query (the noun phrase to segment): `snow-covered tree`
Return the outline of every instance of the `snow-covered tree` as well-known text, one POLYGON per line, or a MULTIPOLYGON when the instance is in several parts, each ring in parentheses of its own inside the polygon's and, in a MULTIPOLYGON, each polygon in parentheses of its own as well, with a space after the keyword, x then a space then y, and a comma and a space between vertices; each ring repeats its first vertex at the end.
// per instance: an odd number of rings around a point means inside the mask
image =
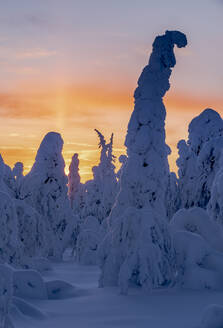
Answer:
POLYGON ((44 219, 34 208, 30 206, 23 200, 15 199, 15 206, 17 215, 18 229, 18 238, 23 246, 23 257, 27 257, 29 258, 47 256, 46 236, 45 233, 46 229, 44 219))
POLYGON ((117 177, 119 182, 120 182, 120 180, 124 167, 127 162, 128 158, 127 156, 122 154, 122 155, 119 156, 119 161, 121 165, 121 166, 117 173, 117 177))
POLYGON ((99 253, 101 270, 100 286, 119 285, 123 293, 127 293, 128 287, 131 283, 147 289, 170 285, 174 279, 174 255, 171 244, 171 240, 166 219, 166 203, 165 194, 168 187, 169 168, 167 157, 169 153, 169 148, 165 142, 165 128, 164 130, 166 112, 162 98, 170 87, 169 80, 171 73, 171 68, 175 66, 174 46, 183 47, 187 44, 186 36, 182 33, 177 31, 167 31, 164 35, 156 37, 148 64, 144 69, 138 81, 138 86, 135 91, 135 107, 129 123, 125 144, 127 148, 128 161, 124 167, 121 178, 121 188, 108 220, 110 231, 101 245, 99 253))
POLYGON ((24 177, 23 172, 24 167, 22 162, 16 162, 14 166, 12 172, 12 174, 15 180, 14 186, 15 192, 15 197, 18 198, 19 198, 19 194, 21 185, 24 177))
POLYGON ((211 193, 211 197, 207 207, 208 212, 210 216, 213 220, 218 222, 222 227, 223 225, 223 150, 220 157, 220 159, 219 164, 220 168, 216 174, 212 185, 211 193))
POLYGON ((99 148, 101 148, 100 161, 98 165, 92 168, 93 174, 93 180, 88 181, 85 185, 85 202, 83 210, 81 215, 83 220, 89 216, 93 216, 97 218, 100 224, 109 215, 112 207, 114 203, 117 192, 117 183, 115 171, 115 167, 113 163, 115 158, 112 153, 113 143, 113 133, 111 136, 110 141, 107 145, 105 139, 103 135, 97 130, 95 130, 99 137, 99 148))
POLYGON ((23 164, 22 162, 16 162, 14 166, 12 171, 13 175, 14 176, 16 180, 20 180, 24 177, 23 172, 24 169, 23 164))
POLYGON ((0 191, 0 223, 1 227, 0 232, 0 263, 7 263, 16 265, 20 262, 21 252, 21 245, 18 240, 18 227, 17 229, 18 224, 15 206, 13 199, 9 195, 4 192, 0 191))
POLYGON ((198 116, 192 120, 189 126, 189 134, 188 141, 181 140, 178 144, 179 153, 179 157, 177 161, 179 177, 179 190, 181 202, 181 207, 190 208, 188 207, 197 206, 206 208, 210 199, 212 184, 217 171, 219 170, 219 165, 220 155, 223 148, 223 120, 217 112, 211 109, 206 109, 198 116))
POLYGON ((0 153, 0 191, 3 191, 11 196, 15 195, 14 194, 14 183, 13 185, 14 180, 8 177, 12 177, 10 175, 10 168, 5 164, 3 159, 0 153))
POLYGON ((103 236, 102 232, 103 232, 102 228, 98 220, 93 216, 88 216, 84 221, 81 227, 81 230, 79 234, 77 239, 76 256, 77 261, 82 264, 87 265, 95 265, 97 262, 97 251, 98 245, 100 242, 103 236))
POLYGON ((166 193, 166 204, 167 216, 168 220, 170 220, 180 207, 180 199, 178 189, 178 180, 176 175, 174 172, 170 172, 168 180, 168 183, 166 193))
POLYGON ((80 183, 79 166, 79 162, 78 155, 79 154, 75 153, 72 158, 72 159, 71 163, 69 167, 68 182, 68 193, 71 204, 71 207, 73 207, 73 203, 75 198, 76 197, 80 187, 80 183))
POLYGON ((36 209, 37 211, 44 219, 46 227, 46 239, 48 243, 49 253, 47 255, 58 259, 61 258, 65 249, 70 241, 71 234, 76 224, 76 218, 71 209, 67 193, 68 191, 67 184, 68 180, 64 172, 65 163, 62 154, 63 141, 59 133, 49 132, 44 138, 39 147, 35 161, 35 162, 30 172, 24 177, 20 193, 20 198, 25 199, 27 203, 36 209))
POLYGON ((177 274, 176 282, 184 288, 195 289, 206 289, 223 290, 223 236, 222 229, 219 229, 218 225, 209 218, 205 209, 194 207, 189 209, 181 209, 175 214, 170 222, 170 227, 172 232, 173 244, 176 252, 177 274))
POLYGON ((108 216, 114 203, 117 192, 117 182, 114 163, 115 158, 112 153, 113 147, 113 133, 108 144, 103 135, 97 130, 95 130, 99 138, 99 148, 101 148, 100 160, 99 165, 92 168, 93 174, 93 180, 88 181, 84 186, 84 198, 83 205, 80 209, 80 215, 81 219, 77 241, 76 258, 80 263, 91 264, 96 264, 97 260, 96 254, 99 242, 103 239, 106 230, 103 223, 108 216), (90 224, 91 220, 93 224, 90 224))

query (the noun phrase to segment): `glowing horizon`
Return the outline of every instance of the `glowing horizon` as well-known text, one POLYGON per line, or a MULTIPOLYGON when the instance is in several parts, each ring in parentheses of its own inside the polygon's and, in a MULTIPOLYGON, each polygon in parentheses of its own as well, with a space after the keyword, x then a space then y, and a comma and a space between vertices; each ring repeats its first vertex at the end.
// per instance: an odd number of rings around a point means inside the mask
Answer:
MULTIPOLYGON (((6 97, 4 108, 8 109, 5 113, 5 121, 9 121, 12 128, 7 135, 7 139, 1 135, 5 145, 0 147, 0 152, 8 165, 13 166, 16 161, 23 161, 26 174, 30 170, 34 161, 38 147, 45 134, 50 131, 60 132, 64 141, 63 155, 65 160, 67 173, 72 156, 75 152, 79 153, 80 165, 80 174, 83 183, 92 177, 91 168, 99 162, 100 152, 98 148, 98 139, 93 128, 98 128, 108 139, 113 131, 114 133, 114 153, 117 158, 115 166, 119 167, 118 157, 125 152, 124 141, 128 123, 133 107, 133 96, 128 96, 134 92, 130 90, 108 90, 100 86, 89 86, 85 89, 83 85, 78 87, 66 89, 61 88, 62 92, 58 92, 58 89, 43 93, 38 91, 24 95, 21 92, 17 95, 6 97), (30 120, 36 122, 29 127, 30 120), (57 115, 57 113, 61 114, 61 106, 63 109, 63 115, 57 115), (30 106, 34 106, 32 112, 30 113, 30 106), (22 128, 19 123, 22 120, 23 123, 22 128)), ((208 107, 218 108, 221 114, 221 105, 223 102, 219 99, 200 99, 187 95, 175 94, 173 90, 168 93, 164 100, 167 112, 166 129, 166 142, 172 148, 172 153, 169 159, 171 169, 176 170, 176 164, 177 152, 176 145, 179 140, 187 137, 187 132, 188 124, 192 118, 208 107)))

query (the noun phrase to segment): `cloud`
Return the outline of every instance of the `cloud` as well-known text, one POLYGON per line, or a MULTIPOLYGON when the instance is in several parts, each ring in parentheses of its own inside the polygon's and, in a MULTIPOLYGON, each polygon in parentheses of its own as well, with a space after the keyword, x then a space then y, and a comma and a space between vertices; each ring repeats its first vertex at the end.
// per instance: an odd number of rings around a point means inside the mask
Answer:
MULTIPOLYGON (((46 58, 51 57, 56 55, 58 53, 54 50, 49 49, 42 47, 37 47, 33 48, 21 49, 22 48, 18 47, 15 49, 10 47, 2 46, 0 48, 0 56, 2 59, 6 59, 7 61, 12 60, 18 60, 37 59, 46 58)), ((1 38, 0 41, 1 43, 1 38)))
MULTIPOLYGON (((50 117, 54 118, 56 113, 60 112, 62 116, 74 122, 84 123, 87 120, 91 120, 103 118, 112 111, 117 112, 128 109, 132 104, 132 99, 128 95, 125 90, 114 90, 100 86, 76 86, 65 89, 62 87, 56 90, 44 91, 35 91, 39 87, 33 87, 33 90, 27 90, 27 92, 21 90, 14 93, 0 93, 0 113, 2 117, 33 118, 41 118, 50 117)), ((23 88, 26 89, 25 85, 23 88)))
POLYGON ((16 53, 15 58, 20 59, 35 59, 49 57, 55 56, 57 53, 57 52, 52 50, 41 48, 35 48, 33 49, 25 50, 21 52, 16 53))
POLYGON ((33 14, 28 14, 24 17, 26 22, 30 23, 31 25, 38 26, 49 26, 49 19, 46 17, 42 15, 44 14, 39 14, 39 15, 32 13, 33 14))

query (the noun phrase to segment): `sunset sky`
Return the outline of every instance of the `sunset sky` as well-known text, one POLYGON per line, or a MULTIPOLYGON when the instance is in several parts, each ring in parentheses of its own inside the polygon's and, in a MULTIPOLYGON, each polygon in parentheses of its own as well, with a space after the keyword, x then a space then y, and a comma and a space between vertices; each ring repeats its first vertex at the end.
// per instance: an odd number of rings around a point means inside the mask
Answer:
POLYGON ((27 173, 32 165, 39 145, 44 135, 49 131, 59 131, 64 139, 64 156, 67 166, 74 152, 79 152, 81 177, 83 182, 91 176, 91 167, 97 163, 99 157, 98 142, 94 129, 99 129, 108 139, 114 131, 114 153, 118 156, 125 151, 123 144, 127 126, 133 107, 133 92, 142 69, 147 64, 153 40, 157 34, 163 34, 166 29, 177 29, 185 33, 188 39, 188 48, 176 50, 177 64, 173 71, 171 79, 171 88, 165 99, 167 114, 166 128, 167 142, 173 151, 170 160, 171 169, 175 167, 174 162, 177 156, 176 144, 178 140, 187 137, 187 127, 191 119, 209 106, 223 115, 223 0, 190 0, 186 1, 172 0, 81 0, 32 0, 6 1, 0 0, 0 113, 1 117, 0 140, 0 151, 6 163, 12 166, 17 161, 23 161, 27 173))

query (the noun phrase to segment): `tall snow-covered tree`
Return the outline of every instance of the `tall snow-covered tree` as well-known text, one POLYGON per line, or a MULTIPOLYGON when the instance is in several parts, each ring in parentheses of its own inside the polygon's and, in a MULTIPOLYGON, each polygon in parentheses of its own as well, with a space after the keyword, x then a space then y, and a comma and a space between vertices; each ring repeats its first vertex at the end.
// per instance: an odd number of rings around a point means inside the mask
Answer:
POLYGON ((21 250, 22 250, 21 245, 18 240, 18 222, 17 218, 15 205, 14 201, 10 196, 10 195, 0 190, 0 223, 1 227, 0 232, 0 263, 7 263, 12 264, 16 266, 20 263, 20 258, 22 254, 21 250))
POLYGON ((79 154, 75 153, 72 158, 72 159, 71 163, 69 167, 68 182, 68 195, 71 203, 71 207, 73 207, 73 203, 76 196, 77 197, 78 192, 80 188, 80 183, 79 166, 79 162, 78 155, 79 154))
POLYGON ((174 44, 181 48, 187 45, 186 35, 177 31, 167 31, 164 35, 156 37, 148 64, 144 69, 138 81, 138 86, 134 92, 135 106, 128 127, 125 143, 127 150, 128 160, 123 170, 121 178, 121 189, 108 219, 110 230, 100 247, 99 253, 101 270, 100 286, 119 285, 122 292, 126 293, 130 284, 134 284, 147 289, 169 285, 174 281, 174 257, 166 218, 165 195, 168 186, 169 168, 167 158, 170 149, 165 142, 165 120, 166 112, 162 98, 170 87, 169 80, 172 70, 176 63, 174 52, 174 44))
POLYGON ((34 164, 29 174, 24 177, 19 198, 25 199, 28 204, 35 208, 44 219, 46 227, 46 241, 47 239, 49 249, 48 256, 59 259, 61 258, 65 249, 70 241, 70 236, 76 224, 76 218, 71 209, 68 197, 67 178, 64 172, 65 163, 62 154, 63 141, 59 133, 49 132, 44 138, 39 147, 34 164))
POLYGON ((21 185, 24 177, 23 172, 24 167, 22 162, 16 162, 14 166, 12 172, 12 174, 15 180, 14 186, 15 192, 15 197, 18 198, 19 198, 19 194, 21 185))
POLYGON ((93 174, 93 180, 88 181, 85 185, 86 191, 86 196, 85 205, 81 215, 84 217, 93 216, 97 218, 100 223, 109 215, 115 199, 117 192, 117 182, 114 163, 115 158, 112 153, 113 145, 113 133, 111 136, 110 141, 107 145, 105 139, 103 135, 97 130, 95 130, 99 137, 99 148, 101 148, 100 160, 99 165, 92 168, 93 174))
POLYGON ((43 257, 47 256, 46 233, 45 235, 46 228, 43 216, 40 215, 34 208, 29 205, 23 200, 15 199, 14 202, 17 215, 18 237, 19 240, 23 246, 23 256, 27 258, 39 257, 43 257))
POLYGON ((14 181, 13 176, 12 176, 10 167, 5 164, 1 154, 0 153, 0 191, 4 191, 5 192, 11 196, 14 196, 14 181))
POLYGON ((124 167, 127 162, 128 158, 127 156, 122 154, 122 155, 119 156, 119 161, 121 165, 121 166, 117 173, 117 177, 119 182, 120 182, 120 180, 123 170, 124 167))
POLYGON ((206 208, 211 196, 211 192, 212 184, 216 174, 219 169, 219 161, 221 152, 223 148, 223 120, 217 112, 211 109, 206 109, 198 116, 192 120, 189 126, 189 134, 188 141, 181 140, 178 144, 179 153, 179 157, 177 161, 179 177, 179 191, 181 202, 180 206, 187 208, 194 206, 198 206, 204 208, 206 208))
POLYGON ((212 186, 211 191, 211 197, 207 207, 208 212, 210 217, 217 222, 222 226, 223 226, 223 151, 222 151, 219 163, 220 167, 218 171, 215 176, 212 186))
POLYGON ((170 220, 180 207, 180 199, 178 189, 178 180, 176 175, 174 172, 170 172, 168 180, 168 183, 166 193, 166 206, 167 216, 168 220, 170 220))
POLYGON ((99 147, 101 150, 99 165, 92 168, 94 178, 85 184, 84 188, 84 205, 81 211, 81 219, 78 238, 77 241, 77 246, 76 253, 78 261, 83 264, 96 264, 96 256, 98 244, 100 243, 104 236, 105 231, 103 223, 108 216, 114 203, 117 192, 117 181, 115 171, 115 167, 113 163, 115 159, 112 152, 113 148, 113 133, 111 136, 109 143, 107 143, 103 135, 97 130, 95 130, 99 138, 99 147))

